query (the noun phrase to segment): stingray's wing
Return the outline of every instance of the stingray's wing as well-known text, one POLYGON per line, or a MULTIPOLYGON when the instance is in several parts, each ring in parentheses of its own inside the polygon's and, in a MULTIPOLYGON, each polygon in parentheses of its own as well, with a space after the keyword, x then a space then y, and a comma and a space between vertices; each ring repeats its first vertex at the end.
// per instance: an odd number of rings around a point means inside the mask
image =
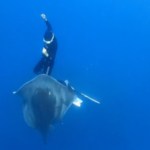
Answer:
POLYGON ((73 102, 74 100, 75 95, 73 91, 69 90, 68 87, 65 86, 59 82, 55 79, 47 75, 43 74, 42 74, 27 82, 20 87, 17 91, 13 92, 15 94, 20 95, 23 100, 24 107, 23 110, 25 120, 29 126, 36 128, 42 132, 47 132, 48 127, 56 121, 61 119, 64 115, 73 102))

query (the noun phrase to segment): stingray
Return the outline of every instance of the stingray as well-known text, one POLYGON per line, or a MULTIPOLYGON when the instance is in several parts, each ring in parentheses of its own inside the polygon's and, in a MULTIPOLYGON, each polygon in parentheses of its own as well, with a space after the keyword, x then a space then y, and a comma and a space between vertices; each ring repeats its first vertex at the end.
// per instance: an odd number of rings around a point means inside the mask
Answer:
POLYGON ((36 129, 42 134, 44 138, 46 138, 50 127, 54 125, 56 123, 62 120, 63 117, 69 108, 77 97, 74 91, 70 88, 69 88, 52 77, 45 74, 43 74, 36 77, 22 85, 17 91, 13 92, 13 94, 19 95, 23 100, 23 113, 25 121, 29 126, 36 129))
POLYGON ((31 80, 22 85, 18 90, 12 93, 21 97, 23 101, 23 114, 25 121, 28 125, 29 126, 38 130, 46 141, 49 130, 53 125, 62 120, 63 117, 72 104, 73 104, 79 107, 81 106, 82 100, 76 95, 80 95, 94 102, 99 103, 99 102, 92 98, 82 93, 78 92, 71 86, 69 86, 68 82, 61 82, 52 77, 45 74, 42 74, 37 76, 31 80))

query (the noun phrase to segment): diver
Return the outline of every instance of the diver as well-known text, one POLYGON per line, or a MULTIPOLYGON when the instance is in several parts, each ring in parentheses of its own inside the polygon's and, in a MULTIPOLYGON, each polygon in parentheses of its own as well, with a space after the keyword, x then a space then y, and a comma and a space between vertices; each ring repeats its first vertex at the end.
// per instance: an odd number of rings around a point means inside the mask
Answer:
POLYGON ((42 13, 41 16, 41 18, 45 21, 47 28, 44 35, 43 41, 44 45, 42 49, 42 57, 41 59, 34 68, 34 70, 33 70, 35 74, 39 74, 42 73, 50 75, 52 71, 54 63, 56 53, 57 49, 57 41, 55 36, 52 30, 51 24, 49 22, 45 14, 42 13))

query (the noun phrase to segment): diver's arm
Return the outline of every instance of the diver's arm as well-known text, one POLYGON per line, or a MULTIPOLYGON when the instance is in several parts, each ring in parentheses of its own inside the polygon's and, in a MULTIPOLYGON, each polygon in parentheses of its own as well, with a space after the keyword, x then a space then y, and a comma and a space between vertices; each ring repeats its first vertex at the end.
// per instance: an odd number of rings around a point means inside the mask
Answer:
POLYGON ((48 29, 48 30, 52 30, 51 24, 50 24, 48 20, 44 22, 46 23, 46 25, 48 29))
POLYGON ((49 22, 45 14, 43 13, 42 12, 41 17, 45 22, 48 29, 48 30, 52 30, 51 24, 49 22))

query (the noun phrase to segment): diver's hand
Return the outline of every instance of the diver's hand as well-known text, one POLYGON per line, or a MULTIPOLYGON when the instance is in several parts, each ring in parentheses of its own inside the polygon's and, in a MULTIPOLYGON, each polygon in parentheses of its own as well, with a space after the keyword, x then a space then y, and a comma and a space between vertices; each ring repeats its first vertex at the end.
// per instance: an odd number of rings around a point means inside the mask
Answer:
POLYGON ((43 13, 42 12, 41 17, 44 21, 47 21, 47 18, 45 14, 43 13))
POLYGON ((42 52, 43 55, 47 57, 49 56, 48 52, 47 52, 46 48, 43 47, 42 52))

